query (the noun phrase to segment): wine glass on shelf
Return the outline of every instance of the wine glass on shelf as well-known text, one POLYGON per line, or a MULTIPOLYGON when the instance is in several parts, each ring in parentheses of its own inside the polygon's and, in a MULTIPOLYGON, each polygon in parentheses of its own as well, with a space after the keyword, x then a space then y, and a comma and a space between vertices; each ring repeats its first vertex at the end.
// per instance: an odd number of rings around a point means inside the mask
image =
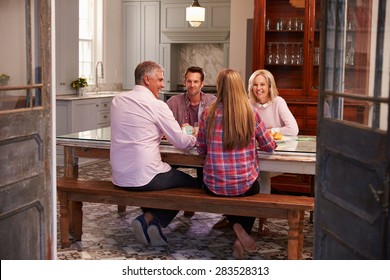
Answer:
POLYGON ((302 43, 300 43, 298 44, 299 48, 298 52, 299 56, 299 64, 302 65, 303 63, 303 47, 302 43))
POLYGON ((280 60, 279 44, 280 43, 275 43, 276 45, 276 51, 274 61, 275 64, 279 64, 280 60))
POLYGON ((288 18, 287 23, 287 30, 293 30, 293 19, 292 18, 288 18))
POLYGON ((319 48, 317 47, 315 48, 314 49, 314 59, 313 64, 315 65, 319 65, 319 59, 320 55, 319 52, 319 48))
POLYGON ((284 46, 284 48, 283 61, 282 59, 283 64, 288 64, 289 60, 288 57, 287 46, 287 42, 283 42, 284 46))
POLYGON ((272 64, 273 60, 272 45, 272 43, 270 42, 267 43, 268 49, 268 51, 266 59, 266 63, 268 64, 272 64))
POLYGON ((297 43, 297 49, 296 60, 296 64, 300 65, 301 63, 302 65, 302 48, 300 43, 297 43))
POLYGON ((290 54, 290 64, 295 64, 295 53, 294 49, 295 43, 291 43, 290 54))
POLYGON ((267 18, 266 21, 266 29, 267 31, 271 30, 271 22, 270 18, 267 18))

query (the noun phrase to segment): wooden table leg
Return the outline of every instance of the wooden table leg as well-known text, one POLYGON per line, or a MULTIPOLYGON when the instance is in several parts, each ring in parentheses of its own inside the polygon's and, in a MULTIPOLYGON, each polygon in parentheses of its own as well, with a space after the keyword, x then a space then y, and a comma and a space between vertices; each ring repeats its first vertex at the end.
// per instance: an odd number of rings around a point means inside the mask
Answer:
POLYGON ((291 259, 295 260, 300 259, 299 252, 299 246, 300 248, 299 239, 300 235, 299 234, 299 232, 300 210, 288 210, 288 216, 287 218, 289 227, 288 236, 288 259, 291 260, 291 259))
POLYGON ((67 194, 62 192, 58 192, 58 197, 60 204, 60 237, 61 247, 64 248, 69 247, 70 242, 69 241, 69 235, 68 237, 69 229, 69 202, 67 198, 67 194))
POLYGON ((299 234, 298 238, 299 244, 298 259, 302 259, 303 250, 304 234, 304 217, 305 211, 303 210, 299 210, 299 225, 298 223, 299 229, 299 234))
MULTIPOLYGON (((74 147, 66 146, 64 146, 64 177, 67 177, 78 178, 78 160, 75 156, 75 154, 74 147)), ((78 207, 80 206, 75 205, 75 202, 70 202, 69 219, 69 231, 70 233, 75 234, 75 226, 73 222, 73 209, 78 207)))
POLYGON ((82 237, 82 227, 83 219, 82 202, 73 202, 72 205, 72 220, 74 233, 74 237, 76 241, 81 241, 82 237))
POLYGON ((118 214, 122 214, 121 215, 125 214, 126 210, 126 205, 120 205, 116 206, 118 207, 118 214))

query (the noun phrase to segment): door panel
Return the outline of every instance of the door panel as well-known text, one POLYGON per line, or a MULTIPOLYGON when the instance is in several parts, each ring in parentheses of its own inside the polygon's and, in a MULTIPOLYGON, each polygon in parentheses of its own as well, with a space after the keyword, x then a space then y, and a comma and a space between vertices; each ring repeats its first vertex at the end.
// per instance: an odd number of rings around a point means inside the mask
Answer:
POLYGON ((51 67, 50 32, 50 0, 34 0, 30 1, 18 0, 5 0, 0 2, 0 20, 6 28, 1 29, 3 39, 0 44, 0 74, 2 78, 0 85, 0 237, 0 259, 53 259, 53 244, 55 244, 53 214, 54 209, 52 184, 53 172, 51 168, 52 157, 51 120, 51 78, 50 71, 51 67), (13 48, 8 48, 8 42, 12 42, 13 48))
POLYGON ((388 103, 389 105, 389 65, 382 65, 383 55, 390 55, 389 50, 384 49, 385 43, 386 16, 383 12, 386 8, 386 1, 349 1, 338 0, 334 1, 322 1, 324 9, 322 18, 324 34, 321 69, 322 74, 320 88, 317 137, 317 162, 314 258, 319 259, 390 259, 389 245, 390 241, 389 228, 389 150, 390 144, 388 103), (330 116, 324 117, 325 104, 329 105, 330 116), (360 45, 365 41, 365 47, 360 45))
POLYGON ((385 149, 384 145, 386 138, 384 134, 378 134, 362 129, 353 128, 337 123, 329 123, 320 133, 321 137, 318 152, 320 156, 319 163, 321 170, 316 182, 316 201, 315 232, 317 241, 315 249, 316 258, 335 259, 380 259, 383 253, 385 227, 382 202, 377 200, 378 192, 384 191, 383 181, 385 177, 385 162, 382 154, 385 149), (332 135, 339 135, 339 131, 343 131, 343 135, 336 137, 332 135), (379 144, 374 146, 373 142, 379 144))

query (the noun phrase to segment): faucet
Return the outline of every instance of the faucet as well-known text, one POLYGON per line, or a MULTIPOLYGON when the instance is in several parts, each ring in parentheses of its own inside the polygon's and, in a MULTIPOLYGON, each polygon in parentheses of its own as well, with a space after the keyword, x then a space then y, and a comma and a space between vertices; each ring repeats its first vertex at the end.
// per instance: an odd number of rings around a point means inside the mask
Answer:
POLYGON ((96 65, 95 66, 95 81, 96 87, 95 92, 97 95, 99 88, 99 82, 98 69, 99 64, 100 66, 101 74, 100 78, 104 79, 104 73, 103 62, 101 61, 97 61, 96 65))

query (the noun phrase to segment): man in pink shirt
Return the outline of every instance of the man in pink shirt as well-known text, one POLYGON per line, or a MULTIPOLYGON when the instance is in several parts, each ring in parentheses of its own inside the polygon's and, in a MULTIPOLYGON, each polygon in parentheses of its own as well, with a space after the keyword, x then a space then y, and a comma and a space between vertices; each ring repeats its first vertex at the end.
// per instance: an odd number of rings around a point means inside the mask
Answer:
MULTIPOLYGON (((184 134, 166 103, 159 99, 160 90, 164 87, 164 69, 153 61, 146 61, 139 64, 135 70, 135 87, 131 91, 122 93, 114 97, 111 107, 111 140, 110 161, 112 169, 112 181, 117 186, 132 191, 144 191, 159 190, 183 186, 198 186, 196 179, 186 173, 179 171, 162 161, 159 149, 160 142, 163 135, 177 148, 186 149, 193 148, 196 142, 195 136, 184 134)), ((132 224, 136 240, 145 245, 160 246, 168 244, 160 226, 165 227, 174 219, 179 210, 167 210, 147 208, 143 208, 143 214, 133 220, 132 224)))

